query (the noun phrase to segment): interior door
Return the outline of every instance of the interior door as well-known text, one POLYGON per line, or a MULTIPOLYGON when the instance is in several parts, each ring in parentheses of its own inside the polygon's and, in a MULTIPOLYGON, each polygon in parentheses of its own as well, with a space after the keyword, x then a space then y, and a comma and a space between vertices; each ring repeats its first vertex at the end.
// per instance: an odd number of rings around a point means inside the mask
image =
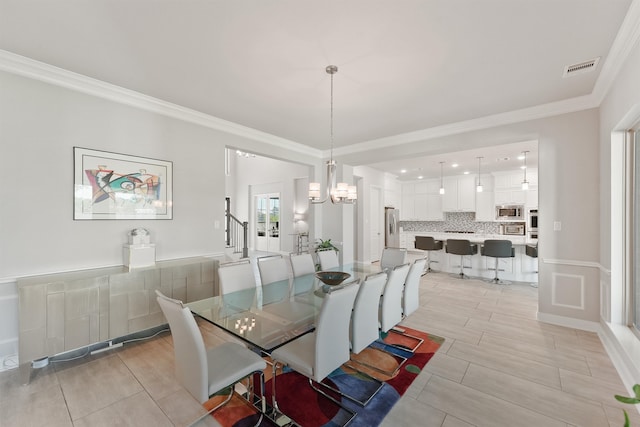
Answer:
POLYGON ((382 190, 380 187, 370 186, 370 207, 369 211, 370 237, 370 252, 369 256, 372 261, 376 261, 379 260, 382 252, 384 241, 384 236, 383 232, 384 228, 384 219, 383 221, 384 210, 382 204, 382 190))
POLYGON ((268 252, 280 252, 280 193, 274 193, 272 194, 262 194, 256 195, 254 200, 255 214, 255 228, 256 250, 268 252))

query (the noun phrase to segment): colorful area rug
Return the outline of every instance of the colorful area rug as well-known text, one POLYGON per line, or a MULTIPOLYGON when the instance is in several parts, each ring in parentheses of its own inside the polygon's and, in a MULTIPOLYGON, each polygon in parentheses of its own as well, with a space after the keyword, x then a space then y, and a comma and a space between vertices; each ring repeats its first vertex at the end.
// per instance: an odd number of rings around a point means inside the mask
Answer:
MULTIPOLYGON (((416 343, 414 338, 392 332, 382 334, 380 339, 363 351, 351 362, 334 371, 324 382, 343 392, 359 399, 369 395, 378 387, 378 383, 371 380, 367 375, 378 379, 384 383, 381 389, 364 408, 347 399, 339 397, 336 393, 330 393, 346 407, 357 414, 349 425, 354 427, 377 426, 409 387, 444 341, 443 338, 405 327, 406 334, 424 340, 413 354, 405 349, 414 347, 416 343), (367 374, 362 375, 353 369, 354 367, 367 374), (376 368, 366 368, 367 364, 376 368)), ((278 374, 276 383, 279 409, 302 427, 330 427, 344 424, 350 415, 339 406, 314 391, 309 385, 307 378, 285 367, 284 371, 278 374)), ((240 397, 234 397, 229 404, 215 412, 213 416, 223 427, 241 427, 254 425, 257 421, 256 410, 240 397)), ((267 402, 271 403, 271 366, 265 374, 267 402)), ((220 396, 215 396, 204 404, 205 408, 210 409, 224 398, 220 396)), ((271 426, 276 424, 264 417, 261 426, 271 426)))

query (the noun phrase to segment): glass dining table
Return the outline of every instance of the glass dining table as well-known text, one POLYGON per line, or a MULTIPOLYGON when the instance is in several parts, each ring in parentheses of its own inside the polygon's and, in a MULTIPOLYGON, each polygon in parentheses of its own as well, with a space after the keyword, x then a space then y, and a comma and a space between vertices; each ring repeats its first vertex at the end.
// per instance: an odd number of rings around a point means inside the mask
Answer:
MULTIPOLYGON (((184 304, 196 315, 244 341, 250 346, 267 354, 279 347, 309 332, 313 331, 316 317, 319 312, 324 294, 331 291, 331 287, 322 283, 314 274, 310 274, 261 286, 251 286, 250 288, 184 304)), ((342 286, 354 281, 364 280, 367 275, 378 273, 382 270, 377 265, 354 263, 337 267, 331 270, 349 273, 350 277, 343 282, 342 286)))

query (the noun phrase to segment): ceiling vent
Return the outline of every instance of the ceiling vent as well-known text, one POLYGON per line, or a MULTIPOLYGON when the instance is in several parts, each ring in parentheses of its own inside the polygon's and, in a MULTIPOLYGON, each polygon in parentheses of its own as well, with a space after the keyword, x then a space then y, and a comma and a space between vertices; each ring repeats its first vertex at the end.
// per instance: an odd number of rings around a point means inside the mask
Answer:
POLYGON ((596 58, 582 62, 566 66, 563 73, 563 78, 569 77, 580 74, 588 72, 595 70, 601 57, 596 58))

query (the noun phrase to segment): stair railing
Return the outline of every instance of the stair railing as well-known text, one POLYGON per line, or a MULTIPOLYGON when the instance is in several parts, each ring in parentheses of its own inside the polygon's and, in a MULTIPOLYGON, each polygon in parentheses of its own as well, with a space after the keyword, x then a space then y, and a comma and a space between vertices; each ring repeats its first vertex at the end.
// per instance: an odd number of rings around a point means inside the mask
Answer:
POLYGON ((226 200, 225 219, 225 234, 226 246, 232 248, 234 253, 241 253, 242 258, 248 258, 248 222, 240 220, 230 213, 230 205, 228 197, 226 200))

